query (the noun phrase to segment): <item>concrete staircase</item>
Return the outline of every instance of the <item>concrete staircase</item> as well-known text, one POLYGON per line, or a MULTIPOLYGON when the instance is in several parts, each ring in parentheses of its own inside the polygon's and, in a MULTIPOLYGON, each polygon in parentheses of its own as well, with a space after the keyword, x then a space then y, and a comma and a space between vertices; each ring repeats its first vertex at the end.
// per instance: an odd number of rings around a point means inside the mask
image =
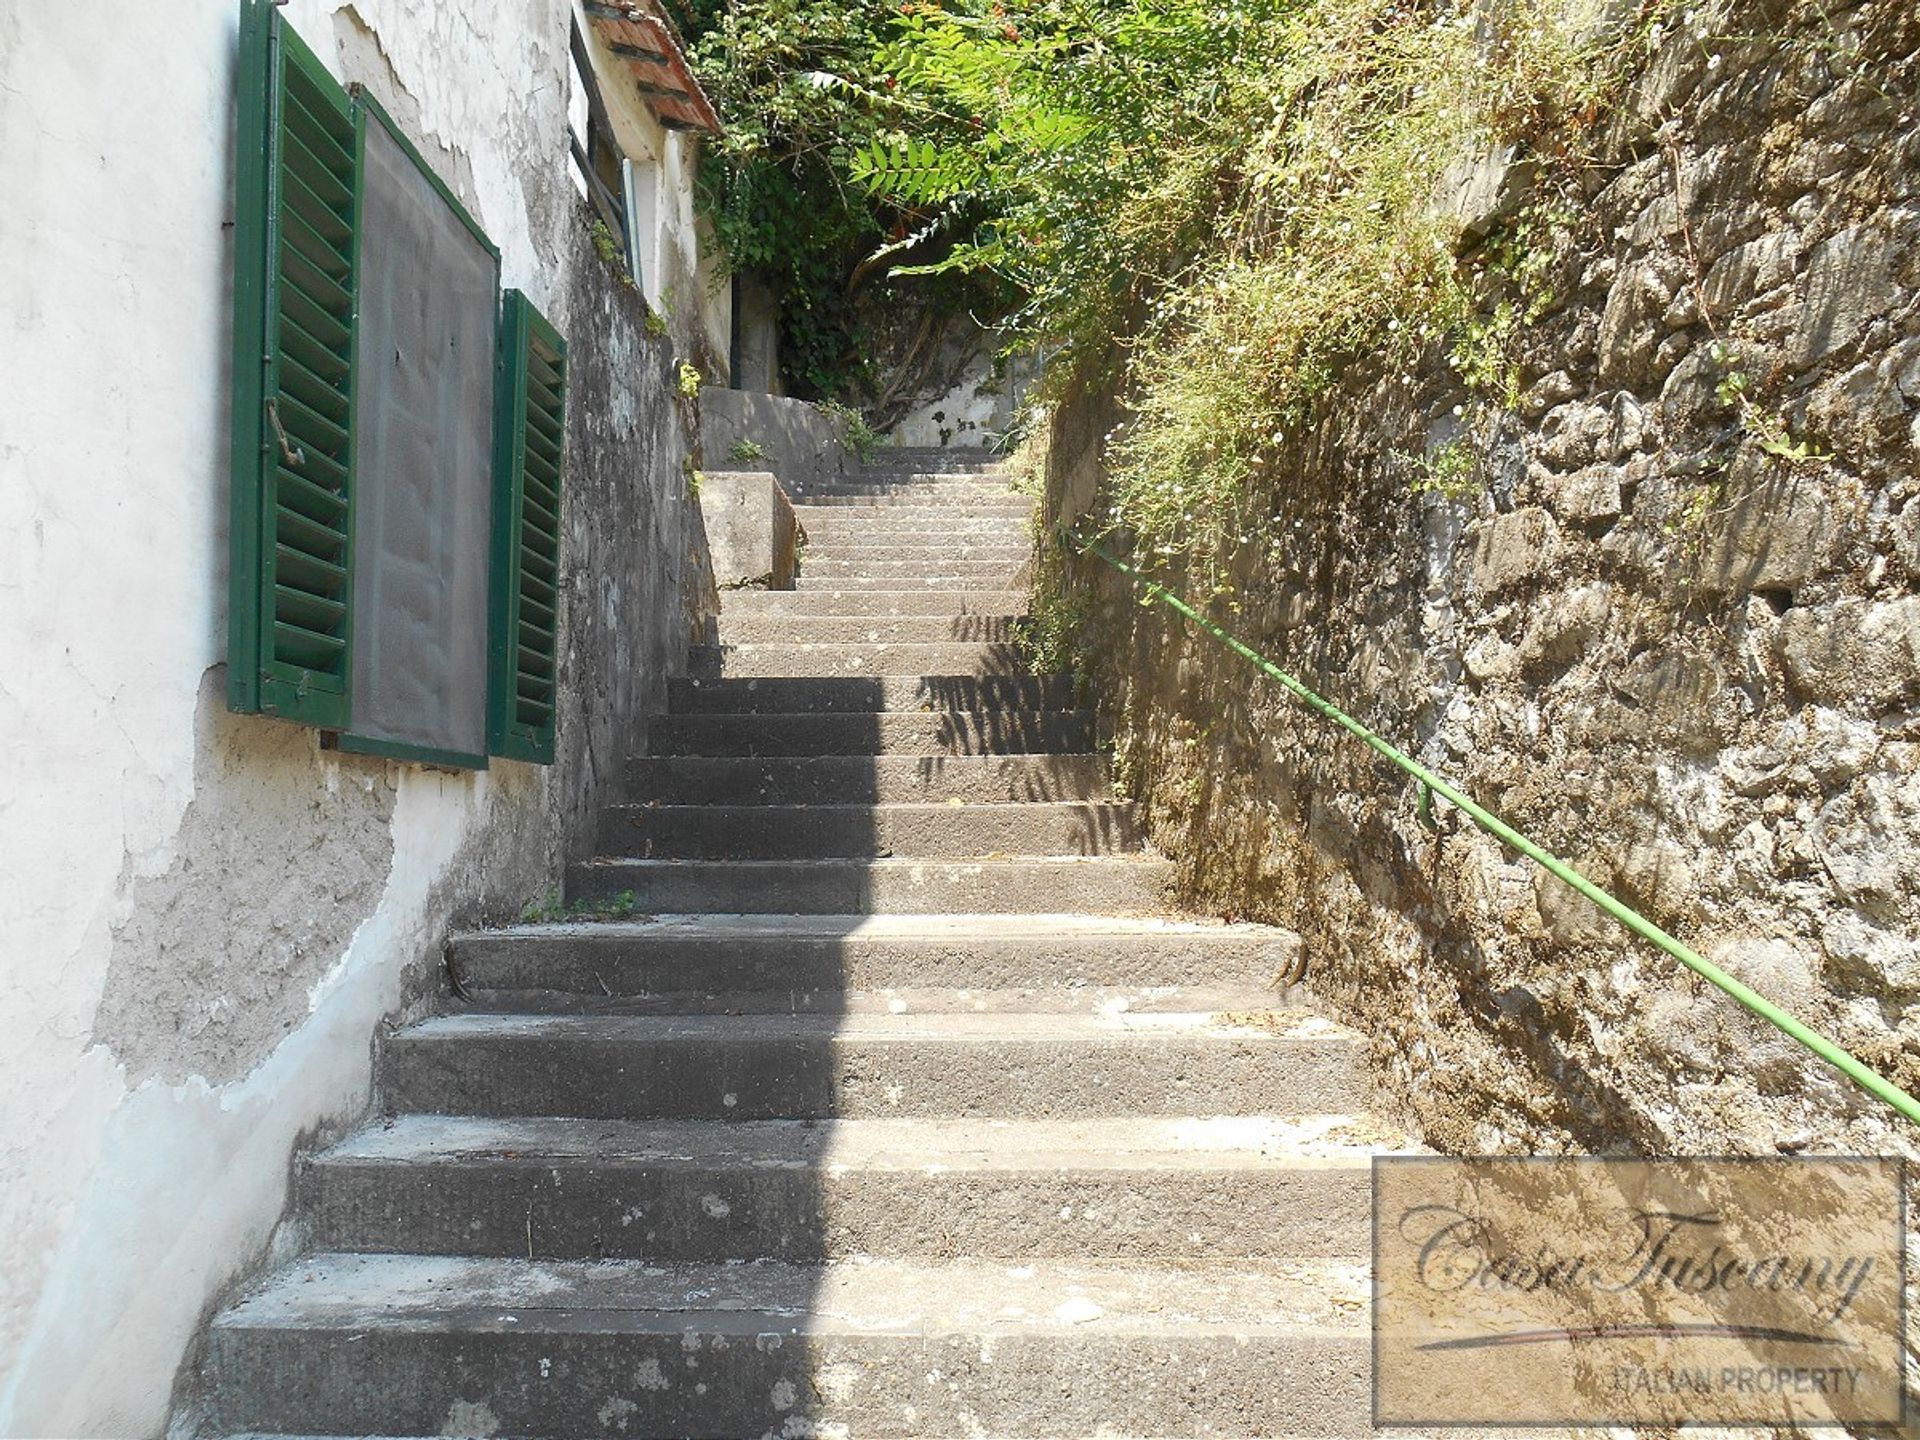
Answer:
POLYGON ((718 645, 698 652, 601 831, 601 855, 570 872, 575 897, 632 896, 629 918, 468 934, 452 948, 460 999, 382 1047, 382 1117, 301 1167, 296 1214, 305 1251, 215 1319, 203 1359, 208 1434, 563 1436, 1336 1436, 1367 1432, 1367 1156, 1376 1146, 1354 1036, 1278 999, 1271 983, 1296 948, 1280 931, 1163 918, 1167 864, 1150 853, 1064 680, 1021 674, 1010 647, 1029 506, 984 464, 928 472, 909 461, 806 497, 807 551, 797 592, 729 595, 718 645))

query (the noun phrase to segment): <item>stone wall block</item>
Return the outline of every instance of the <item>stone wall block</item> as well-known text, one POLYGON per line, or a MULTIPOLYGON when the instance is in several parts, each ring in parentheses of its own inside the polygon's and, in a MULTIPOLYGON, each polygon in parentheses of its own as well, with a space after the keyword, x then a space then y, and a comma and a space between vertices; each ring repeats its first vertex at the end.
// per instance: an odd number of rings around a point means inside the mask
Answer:
POLYGON ((1652 359, 1660 337, 1659 320, 1674 297, 1675 289, 1663 276, 1663 266, 1648 258, 1623 265, 1614 282, 1602 317, 1598 342, 1599 377, 1603 384, 1631 389, 1643 388, 1652 376, 1652 359))
POLYGON ((1737 247, 1720 257, 1706 273, 1700 288, 1710 315, 1717 317, 1729 314, 1749 302, 1751 297, 1772 291, 1797 279, 1805 253, 1805 241, 1797 229, 1788 228, 1775 231, 1737 247))
POLYGON ((1893 274, 1895 251, 1893 236, 1879 224, 1862 223, 1837 233, 1815 251, 1808 270, 1806 307, 1791 345, 1791 358, 1800 368, 1816 364, 1852 343, 1873 319, 1887 310, 1896 298, 1893 274))
POLYGON ((1547 569, 1558 552, 1558 531, 1551 516, 1542 507, 1530 506, 1496 516, 1481 527, 1475 546, 1472 565, 1475 586, 1483 595, 1495 595, 1533 580, 1547 569))
MULTIPOLYGON (((1693 1017, 1704 1024, 1725 1063, 1752 1077, 1762 1093, 1789 1093, 1803 1088, 1827 1067, 1795 1041, 1716 990, 1702 990, 1693 1017)), ((1809 945, 1784 937, 1728 940, 1709 948, 1708 958, 1775 1004, 1817 1027, 1826 1024, 1832 1001, 1820 982, 1818 959, 1809 945)), ((1824 1073, 1815 1083, 1825 1083, 1824 1073)))
POLYGON ((1562 593, 1536 609, 1517 647, 1518 664, 1531 675, 1564 669, 1590 651, 1605 631, 1610 617, 1612 588, 1604 583, 1593 583, 1562 593))
POLYGON ((1581 524, 1614 519, 1622 513, 1623 498, 1620 467, 1610 464, 1591 465, 1567 475, 1554 475, 1547 471, 1540 487, 1546 503, 1562 521, 1581 524))
POLYGON ((1575 400, 1559 406, 1547 413, 1540 425, 1538 438, 1532 447, 1532 457, 1548 466, 1564 470, 1578 469, 1599 459, 1613 428, 1613 418, 1607 407, 1590 401, 1575 400))
POLYGON ((1857 713, 1874 713, 1920 698, 1920 596, 1908 595, 1895 600, 1872 602, 1854 597, 1813 608, 1792 610, 1782 619, 1775 650, 1792 688, 1800 697, 1857 713))
POLYGON ((1728 491, 1739 496, 1716 529, 1705 538, 1696 568, 1698 582, 1708 590, 1795 590, 1825 567, 1836 544, 1834 506, 1816 474, 1776 464, 1750 448, 1737 457, 1727 480, 1728 491))

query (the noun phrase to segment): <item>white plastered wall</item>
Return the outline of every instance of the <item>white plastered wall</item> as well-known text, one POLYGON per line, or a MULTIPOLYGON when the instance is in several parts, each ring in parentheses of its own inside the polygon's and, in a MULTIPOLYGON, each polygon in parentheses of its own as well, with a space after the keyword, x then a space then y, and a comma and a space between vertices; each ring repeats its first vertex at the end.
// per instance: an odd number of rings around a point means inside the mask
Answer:
POLYGON ((651 308, 665 317, 684 355, 704 350, 710 364, 724 366, 729 350, 731 318, 728 286, 716 280, 711 243, 703 244, 695 203, 695 184, 702 140, 693 132, 671 130, 659 123, 636 86, 627 62, 611 51, 582 15, 577 19, 585 35, 613 137, 635 167, 636 223, 640 238, 642 290, 651 308))
MULTIPOLYGON (((227 0, 111 1, 87 6, 30 0, 0 10, 0 583, 0 1041, 0 1435, 150 1435, 162 1428, 177 1365, 211 1302, 261 1254, 283 1209, 290 1154, 300 1137, 347 1122, 366 1104, 375 1027, 402 998, 403 968, 430 951, 463 893, 544 882, 545 780, 526 766, 464 776, 327 756, 279 721, 218 715, 224 654, 229 280, 236 5, 227 0), (287 912, 285 1021, 265 1043, 231 1046, 234 1065, 213 1077, 128 1058, 98 1036, 103 998, 119 986, 137 1038, 141 976, 162 987, 206 961, 204 935, 176 934, 132 909, 191 860, 184 837, 195 809, 246 815, 250 793, 302 808, 349 807, 378 821, 351 860, 366 912, 320 950, 301 927, 309 894, 289 882, 271 898, 287 912), (163 935, 156 954, 127 954, 129 924, 144 918, 163 935), (501 836, 502 867, 469 864, 501 836)), ((439 0, 293 0, 283 14, 331 66, 379 58, 386 74, 358 74, 402 119, 503 251, 503 278, 550 308, 560 295, 567 0, 490 7, 439 0)), ((211 867, 183 879, 199 902, 208 890, 260 883, 211 867)), ((200 997, 215 1032, 227 1019, 217 984, 200 997)))

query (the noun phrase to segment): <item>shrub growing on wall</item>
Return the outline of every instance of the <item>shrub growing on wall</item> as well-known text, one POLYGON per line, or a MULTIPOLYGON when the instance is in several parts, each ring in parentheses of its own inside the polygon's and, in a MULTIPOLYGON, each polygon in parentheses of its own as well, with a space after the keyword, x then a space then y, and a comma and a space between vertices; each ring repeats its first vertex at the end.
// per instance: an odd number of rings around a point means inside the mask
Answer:
POLYGON ((1654 4, 1604 14, 1588 0, 1519 0, 1495 6, 1391 0, 1169 0, 1153 6, 1074 0, 909 0, 892 26, 880 66, 906 96, 851 154, 848 173, 878 200, 923 211, 956 241, 946 257, 899 273, 997 275, 1020 297, 1013 321, 1025 337, 1053 349, 1055 382, 1122 343, 1130 355, 1120 384, 1137 414, 1111 447, 1112 522, 1133 530, 1153 552, 1214 563, 1231 546, 1259 543, 1275 509, 1265 466, 1350 354, 1408 358, 1436 344, 1452 350, 1468 388, 1497 396, 1506 382, 1504 343, 1542 298, 1550 257, 1574 222, 1579 175, 1656 24, 1654 4), (1493 155, 1529 181, 1532 203, 1463 259, 1460 162, 1493 155), (1554 136, 1551 150, 1519 148, 1535 136, 1554 136))

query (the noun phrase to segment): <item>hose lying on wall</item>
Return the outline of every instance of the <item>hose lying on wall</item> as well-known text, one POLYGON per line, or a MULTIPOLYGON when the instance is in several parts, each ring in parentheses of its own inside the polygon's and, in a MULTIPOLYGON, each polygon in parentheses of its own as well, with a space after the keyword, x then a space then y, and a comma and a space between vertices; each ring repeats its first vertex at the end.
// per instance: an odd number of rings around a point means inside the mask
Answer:
POLYGON ((1346 730, 1420 783, 1422 815, 1430 815, 1431 796, 1437 794, 1468 816, 1481 828, 1587 898, 1608 915, 1677 960, 1751 1012, 1801 1044, 1910 1121, 1920 1125, 1920 1102, 1843 1048, 1777 1006, 1473 801, 1467 795, 1219 626, 1161 584, 1115 556, 1098 541, 1080 543, 1069 538, 1067 543, 1095 556, 1145 588, 1144 604, 1159 602, 1188 619, 1283 686, 1307 706, 1346 730))

